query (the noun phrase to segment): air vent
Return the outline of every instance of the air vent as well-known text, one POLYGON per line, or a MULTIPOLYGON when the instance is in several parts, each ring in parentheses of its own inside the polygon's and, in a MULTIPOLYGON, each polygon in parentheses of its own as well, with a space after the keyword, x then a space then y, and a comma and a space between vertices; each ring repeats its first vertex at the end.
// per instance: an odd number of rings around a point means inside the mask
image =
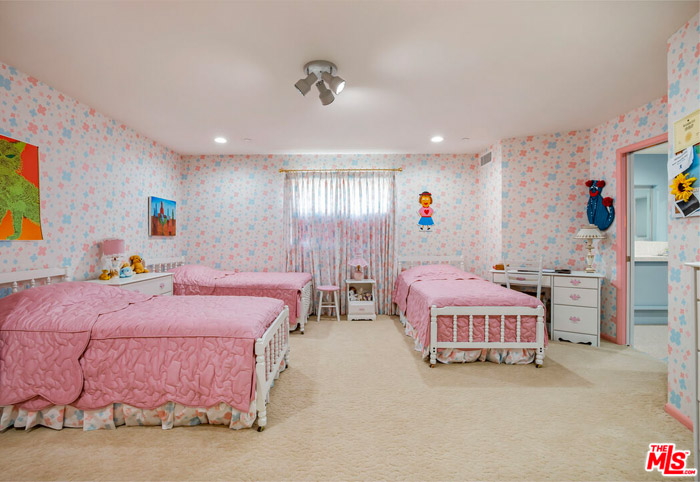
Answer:
POLYGON ((480 165, 483 166, 491 162, 492 158, 492 154, 491 152, 487 152, 487 153, 480 157, 480 165))

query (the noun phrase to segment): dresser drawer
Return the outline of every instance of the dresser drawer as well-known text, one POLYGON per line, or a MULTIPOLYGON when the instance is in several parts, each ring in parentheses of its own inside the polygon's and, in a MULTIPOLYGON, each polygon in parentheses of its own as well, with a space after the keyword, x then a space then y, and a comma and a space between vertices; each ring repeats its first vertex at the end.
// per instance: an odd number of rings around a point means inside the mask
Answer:
POLYGON ((598 289, 598 278, 593 278, 566 276, 557 276, 554 280, 554 286, 557 287, 582 288, 591 289, 598 289))
POLYGON ((560 331, 552 331, 552 340, 555 341, 568 342, 582 344, 587 344, 593 346, 598 346, 599 343, 597 335, 590 335, 577 333, 573 333, 560 331))
POLYGON ((598 291, 596 290, 573 288, 556 287, 558 288, 553 289, 552 303, 556 304, 591 307, 598 307, 598 291))
POLYGON ((374 314, 375 310, 374 303, 372 302, 350 302, 348 306, 348 314, 374 314))
POLYGON ((165 276, 152 279, 148 279, 140 281, 136 281, 120 286, 123 289, 140 292, 141 293, 151 295, 172 295, 173 289, 171 276, 165 276))
POLYGON ((552 316, 553 330, 595 335, 597 338, 598 330, 598 314, 596 308, 561 305, 554 304, 552 307, 552 316))

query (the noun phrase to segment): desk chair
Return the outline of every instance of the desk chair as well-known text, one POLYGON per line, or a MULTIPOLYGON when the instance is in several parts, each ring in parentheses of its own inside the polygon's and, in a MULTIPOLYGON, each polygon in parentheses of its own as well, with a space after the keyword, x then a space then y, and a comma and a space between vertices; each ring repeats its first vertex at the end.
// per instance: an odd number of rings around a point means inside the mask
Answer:
POLYGON ((543 256, 540 256, 538 260, 532 261, 525 261, 517 260, 504 263, 504 271, 507 289, 511 289, 511 283, 518 285, 527 285, 536 286, 536 296, 538 300, 541 299, 542 281, 543 256))

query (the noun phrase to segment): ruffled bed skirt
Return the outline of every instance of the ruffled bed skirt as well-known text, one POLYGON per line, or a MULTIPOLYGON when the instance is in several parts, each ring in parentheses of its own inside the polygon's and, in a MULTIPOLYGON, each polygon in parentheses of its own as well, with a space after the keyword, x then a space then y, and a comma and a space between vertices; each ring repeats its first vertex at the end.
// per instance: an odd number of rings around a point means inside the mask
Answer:
POLYGON ((250 428, 256 419, 256 404, 254 400, 246 414, 223 402, 209 408, 188 407, 175 402, 169 402, 155 409, 142 409, 119 403, 115 403, 100 409, 90 410, 82 410, 69 406, 51 406, 39 411, 30 411, 12 406, 0 407, 0 432, 12 427, 30 429, 36 426, 43 426, 55 429, 61 429, 65 427, 81 428, 85 431, 105 429, 114 429, 120 425, 133 426, 159 425, 164 429, 170 429, 176 426, 193 426, 202 424, 225 425, 232 429, 250 428))
MULTIPOLYGON (((526 364, 533 363, 535 359, 536 353, 536 349, 505 349, 501 348, 481 349, 468 349, 438 348, 437 353, 437 360, 442 363, 466 363, 478 361, 490 361, 495 363, 516 364, 526 364)), ((421 353, 424 360, 429 359, 430 353, 429 346, 422 346, 417 332, 407 320, 404 325, 406 335, 410 337, 414 340, 414 348, 421 353)))

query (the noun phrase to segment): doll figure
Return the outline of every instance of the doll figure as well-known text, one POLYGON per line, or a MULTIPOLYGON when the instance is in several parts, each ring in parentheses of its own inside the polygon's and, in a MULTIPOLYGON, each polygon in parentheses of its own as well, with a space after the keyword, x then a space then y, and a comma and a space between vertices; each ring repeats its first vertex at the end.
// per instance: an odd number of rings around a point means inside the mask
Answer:
POLYGON ((419 196, 419 203, 421 204, 421 208, 419 210, 419 214, 421 217, 418 223, 421 231, 425 230, 430 232, 431 228, 434 224, 432 217, 434 211, 430 206, 433 201, 431 192, 423 191, 419 196))

